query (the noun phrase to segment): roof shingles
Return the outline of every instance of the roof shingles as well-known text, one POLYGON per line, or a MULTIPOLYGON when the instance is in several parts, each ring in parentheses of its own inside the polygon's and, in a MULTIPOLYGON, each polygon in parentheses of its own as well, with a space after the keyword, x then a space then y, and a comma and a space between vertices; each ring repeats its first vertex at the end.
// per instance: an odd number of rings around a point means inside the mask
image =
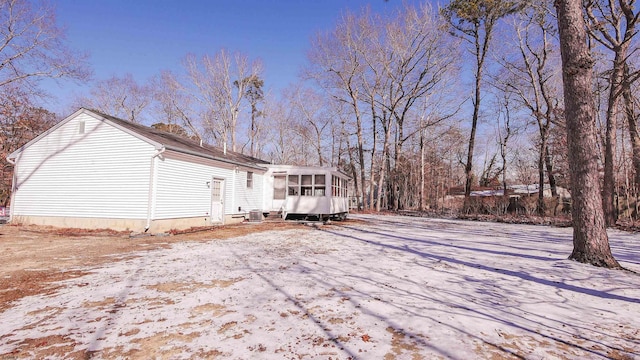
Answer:
POLYGON ((161 144, 167 149, 202 157, 245 166, 264 169, 263 165, 270 164, 267 161, 232 151, 225 151, 215 147, 204 144, 200 145, 198 142, 173 134, 139 124, 134 123, 91 109, 86 109, 115 124, 127 129, 153 142, 161 144))

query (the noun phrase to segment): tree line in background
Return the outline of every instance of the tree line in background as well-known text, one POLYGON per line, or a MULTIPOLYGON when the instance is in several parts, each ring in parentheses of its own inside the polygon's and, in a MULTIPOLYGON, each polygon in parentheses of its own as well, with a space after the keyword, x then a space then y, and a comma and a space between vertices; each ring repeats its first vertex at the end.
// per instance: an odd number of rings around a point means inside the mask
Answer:
MULTIPOLYGON (((367 9, 342 15, 334 28, 317 34, 312 41, 301 79, 278 94, 269 92, 260 60, 224 49, 205 56, 185 55, 180 71, 164 71, 143 84, 129 74, 91 82, 90 92, 74 101, 74 107, 90 107, 115 116, 275 162, 302 165, 336 166, 352 176, 354 196, 362 209, 381 209, 504 213, 511 205, 532 214, 555 215, 563 210, 563 189, 570 189, 558 22, 552 1, 453 0, 441 8, 407 6, 393 13, 378 14, 367 9), (517 204, 509 204, 507 196, 488 199, 471 196, 473 190, 484 189, 510 191, 509 184, 537 185, 537 194, 517 204), (461 204, 451 200, 452 194, 465 195, 461 204)), ((614 225, 619 218, 638 218, 640 183, 640 155, 638 70, 638 13, 634 0, 585 0, 581 8, 593 62, 585 65, 593 70, 597 128, 597 166, 601 174, 603 210, 607 225, 614 225)), ((62 29, 56 24, 54 10, 39 3, 20 0, 1 0, 0 60, 2 167, 2 203, 7 203, 11 169, 4 156, 54 123, 54 115, 36 105, 41 94, 38 78, 68 78, 80 82, 88 81, 90 74, 87 58, 66 46, 62 29)))

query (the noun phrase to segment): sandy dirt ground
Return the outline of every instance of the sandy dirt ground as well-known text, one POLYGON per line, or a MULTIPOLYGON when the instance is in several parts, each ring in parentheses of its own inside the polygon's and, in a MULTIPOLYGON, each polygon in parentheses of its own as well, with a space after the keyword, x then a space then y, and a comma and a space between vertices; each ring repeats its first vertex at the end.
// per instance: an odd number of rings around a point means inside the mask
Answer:
MULTIPOLYGON (((40 227, 0 226, 0 360, 31 359, 396 359, 640 359, 639 275, 594 268, 567 260, 571 242, 570 229, 388 216, 361 216, 347 221, 313 226, 288 222, 247 223, 170 236, 136 236, 106 231, 79 231, 40 227)), ((636 271, 640 269, 639 235, 614 231, 612 249, 623 263, 636 271)))
POLYGON ((73 268, 98 265, 113 261, 113 256, 136 252, 142 250, 150 250, 169 247, 173 243, 210 241, 214 239, 223 239, 272 230, 285 230, 305 226, 297 223, 275 222, 265 222, 261 223, 247 223, 217 227, 206 230, 167 236, 155 236, 133 235, 128 232, 115 232, 107 230, 86 231, 75 229, 64 229, 49 227, 0 225, 0 301, 0 312, 9 309, 14 301, 27 296, 55 291, 56 287, 53 283, 81 276, 86 274, 73 268))

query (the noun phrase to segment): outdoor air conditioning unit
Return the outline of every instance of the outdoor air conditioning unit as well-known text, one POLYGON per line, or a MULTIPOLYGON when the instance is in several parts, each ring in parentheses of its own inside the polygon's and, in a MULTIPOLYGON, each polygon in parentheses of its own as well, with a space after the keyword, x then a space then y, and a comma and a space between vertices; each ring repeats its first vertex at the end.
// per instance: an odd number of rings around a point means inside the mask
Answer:
POLYGON ((263 217, 262 211, 260 210, 251 210, 249 214, 249 221, 252 222, 261 222, 263 217))

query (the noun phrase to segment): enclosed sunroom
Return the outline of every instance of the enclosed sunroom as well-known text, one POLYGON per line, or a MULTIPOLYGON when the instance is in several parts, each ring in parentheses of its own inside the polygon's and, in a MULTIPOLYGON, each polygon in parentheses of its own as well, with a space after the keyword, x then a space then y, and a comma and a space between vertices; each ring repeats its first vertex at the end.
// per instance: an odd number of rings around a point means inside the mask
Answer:
POLYGON ((265 208, 267 214, 281 216, 285 219, 314 220, 345 219, 348 213, 349 207, 348 194, 347 190, 349 181, 349 177, 336 168, 303 166, 275 165, 268 165, 269 170, 265 177, 270 183, 265 186, 265 208))

